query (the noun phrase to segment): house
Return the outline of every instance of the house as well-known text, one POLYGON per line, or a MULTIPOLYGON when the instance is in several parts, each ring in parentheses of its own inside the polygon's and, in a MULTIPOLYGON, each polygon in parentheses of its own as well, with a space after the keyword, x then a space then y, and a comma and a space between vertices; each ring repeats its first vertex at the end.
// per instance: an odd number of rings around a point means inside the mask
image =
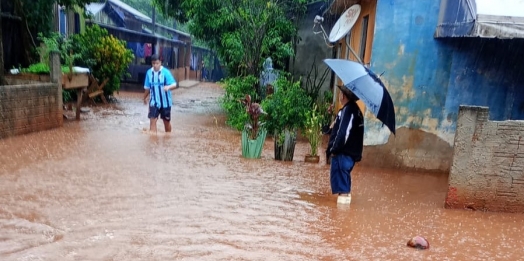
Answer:
POLYGON ((153 23, 151 18, 119 0, 108 0, 106 1, 96 2, 89 4, 86 8, 88 13, 93 16, 92 21, 102 24, 109 25, 117 27, 123 27, 133 31, 141 32, 144 24, 149 23, 153 23))
POLYGON ((55 3, 53 8, 54 26, 56 31, 65 36, 77 33, 82 33, 85 29, 85 16, 83 15, 85 11, 82 7, 76 6, 73 8, 66 8, 55 3))
POLYGON ((95 24, 107 30, 111 34, 118 38, 127 42, 127 47, 133 51, 135 59, 128 69, 130 76, 125 78, 123 82, 136 83, 143 83, 146 71, 151 65, 147 58, 153 54, 158 54, 166 67, 170 68, 178 81, 182 80, 196 78, 199 72, 192 73, 192 68, 190 67, 192 54, 192 44, 191 35, 162 25, 154 24, 153 19, 119 0, 107 0, 105 1, 92 3, 86 6, 86 10, 93 17, 88 22, 89 25, 95 24))
MULTIPOLYGON (((357 3, 362 7, 358 19, 348 34, 330 47, 299 49, 296 56, 315 56, 356 60, 361 59, 365 65, 378 74, 382 74, 381 78, 392 97, 396 109, 397 135, 392 135, 371 113, 366 113, 364 163, 375 166, 419 169, 430 171, 449 172, 452 159, 457 116, 460 104, 490 106, 490 120, 524 120, 524 75, 524 62, 521 58, 524 52, 524 2, 517 0, 492 1, 484 0, 418 0, 330 0, 320 9, 313 9, 312 13, 321 13, 328 35, 333 24, 345 10, 357 3), (356 54, 350 52, 348 46, 352 47, 356 54)), ((311 30, 301 30, 300 35, 304 42, 302 46, 317 45, 322 39, 311 30)), ((334 75, 329 89, 340 80, 334 75)), ((312 28, 313 20, 309 17, 307 22, 312 28)))

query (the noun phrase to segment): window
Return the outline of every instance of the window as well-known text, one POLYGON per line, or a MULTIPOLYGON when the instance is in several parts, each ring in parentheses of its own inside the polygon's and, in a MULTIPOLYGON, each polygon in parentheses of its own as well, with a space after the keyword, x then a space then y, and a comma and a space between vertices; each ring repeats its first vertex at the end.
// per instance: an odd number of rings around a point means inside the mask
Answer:
POLYGON ((359 54, 360 58, 364 63, 364 57, 366 52, 367 36, 368 27, 369 15, 367 15, 363 17, 362 24, 361 38, 360 45, 360 49, 359 54))
POLYGON ((67 33, 67 16, 65 8, 60 8, 59 13, 59 31, 62 35, 66 35, 67 33))

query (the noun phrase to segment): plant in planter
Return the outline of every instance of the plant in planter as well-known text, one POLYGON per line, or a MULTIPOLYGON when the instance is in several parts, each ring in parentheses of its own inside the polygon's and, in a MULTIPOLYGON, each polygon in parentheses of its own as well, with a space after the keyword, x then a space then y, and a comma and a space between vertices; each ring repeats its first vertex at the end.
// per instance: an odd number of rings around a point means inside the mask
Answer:
POLYGON ((308 140, 310 147, 310 152, 305 157, 305 162, 318 163, 320 158, 318 154, 318 148, 320 144, 322 136, 322 115, 320 115, 318 106, 315 104, 313 107, 313 109, 307 112, 304 131, 304 135, 308 140))
POLYGON ((275 92, 267 97, 262 103, 262 105, 267 113, 268 117, 266 122, 268 131, 272 132, 274 136, 275 156, 276 160, 292 161, 296 142, 297 133, 298 129, 303 129, 305 122, 307 112, 312 104, 311 99, 300 85, 300 81, 293 82, 292 80, 288 80, 289 75, 281 74, 275 83, 275 92))
POLYGON ((242 102, 245 106, 249 121, 245 125, 244 129, 242 132, 242 156, 246 158, 260 158, 262 150, 265 140, 267 134, 267 130, 263 127, 264 123, 261 120, 261 116, 265 113, 259 103, 252 102, 250 95, 246 95, 245 99, 242 102))
POLYGON ((251 96, 252 100, 257 100, 256 87, 258 80, 255 76, 249 75, 250 76, 232 77, 227 79, 223 82, 224 88, 224 96, 220 97, 219 102, 227 117, 226 124, 236 130, 241 131, 245 128, 245 123, 249 121, 247 112, 244 104, 238 101, 245 99, 246 94, 251 96))
POLYGON ((318 102, 318 108, 321 119, 322 129, 322 133, 325 134, 329 134, 330 130, 330 126, 332 122, 335 115, 334 114, 333 94, 330 90, 326 90, 328 91, 325 91, 322 100, 318 102))

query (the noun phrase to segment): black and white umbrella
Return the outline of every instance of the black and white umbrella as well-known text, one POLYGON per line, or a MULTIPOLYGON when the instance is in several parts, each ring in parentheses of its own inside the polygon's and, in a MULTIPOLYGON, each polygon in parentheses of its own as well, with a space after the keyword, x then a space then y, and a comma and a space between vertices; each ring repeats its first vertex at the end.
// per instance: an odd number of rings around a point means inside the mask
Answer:
POLYGON ((395 113, 393 103, 390 95, 382 82, 374 73, 364 66, 362 64, 348 60, 338 59, 325 59, 324 61, 335 73, 343 81, 344 87, 354 93, 378 119, 388 127, 393 134, 395 134, 395 113))

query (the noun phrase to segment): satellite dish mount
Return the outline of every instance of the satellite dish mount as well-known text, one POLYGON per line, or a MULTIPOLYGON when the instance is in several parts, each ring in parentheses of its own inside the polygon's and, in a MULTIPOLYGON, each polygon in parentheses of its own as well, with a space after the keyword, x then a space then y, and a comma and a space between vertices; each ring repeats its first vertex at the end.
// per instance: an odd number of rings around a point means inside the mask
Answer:
MULTIPOLYGON (((323 17, 315 16, 313 30, 318 24, 322 30, 314 32, 314 34, 322 33, 324 39, 326 43, 329 47, 333 47, 335 45, 331 44, 338 41, 349 33, 356 22, 359 16, 361 11, 361 7, 359 4, 355 4, 346 10, 340 17, 334 25, 328 37, 321 23, 325 20, 323 17)), ((350 45, 346 43, 347 47, 358 60, 362 64, 361 59, 351 47, 350 45)))

